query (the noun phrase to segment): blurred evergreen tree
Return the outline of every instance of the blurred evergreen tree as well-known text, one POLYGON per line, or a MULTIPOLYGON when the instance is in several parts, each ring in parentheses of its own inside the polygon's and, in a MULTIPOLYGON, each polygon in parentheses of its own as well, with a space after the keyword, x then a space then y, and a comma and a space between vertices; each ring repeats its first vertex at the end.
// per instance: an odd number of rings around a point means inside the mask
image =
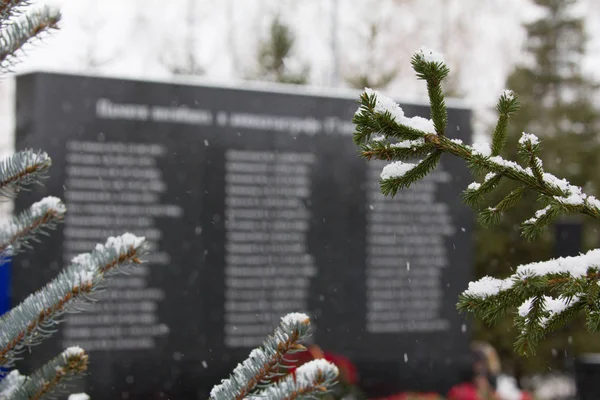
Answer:
POLYGON ((276 16, 273 20, 270 26, 268 39, 259 42, 258 53, 258 73, 254 77, 255 79, 294 84, 306 84, 309 76, 309 68, 305 65, 292 65, 292 53, 295 43, 295 36, 289 27, 281 21, 280 17, 276 16))
MULTIPOLYGON (((515 68, 507 80, 507 88, 520 94, 521 110, 510 119, 508 143, 502 155, 509 159, 517 159, 517 141, 523 132, 534 132, 542 139, 544 168, 549 172, 557 174, 592 194, 599 194, 600 180, 597 173, 600 164, 598 139, 599 113, 593 102, 599 85, 582 75, 581 64, 585 49, 584 20, 572 13, 577 0, 533 0, 543 13, 540 19, 524 25, 527 35, 525 47, 528 62, 515 68)), ((504 215, 496 229, 477 228, 476 278, 487 275, 501 277, 509 275, 518 265, 554 257, 554 236, 551 228, 535 241, 528 241, 520 235, 519 224, 530 217, 531 209, 535 209, 535 195, 528 195, 522 200, 529 204, 513 209, 504 215)), ((536 356, 515 358, 513 347, 515 333, 510 315, 493 327, 486 326, 482 321, 475 321, 475 337, 491 342, 497 348, 505 368, 513 371, 517 376, 556 369, 568 369, 573 356, 583 352, 600 351, 600 341, 591 339, 581 319, 554 333, 541 343, 536 356)), ((598 246, 598 220, 582 218, 584 241, 582 251, 598 246)), ((495 204, 514 188, 507 184, 504 190, 491 195, 489 204, 495 204)))
POLYGON ((197 42, 196 38, 199 19, 197 9, 198 4, 196 0, 188 0, 186 5, 185 28, 185 39, 179 44, 174 47, 182 50, 183 54, 177 57, 171 54, 163 54, 162 63, 175 75, 187 75, 191 76, 198 75, 203 75, 206 71, 198 59, 197 54, 197 42))
POLYGON ((380 25, 373 23, 369 25, 369 34, 366 40, 366 45, 372 54, 362 63, 366 63, 366 68, 362 68, 363 72, 359 72, 352 75, 346 75, 344 78, 347 83, 352 87, 358 89, 363 89, 366 87, 374 89, 382 89, 388 86, 394 79, 397 76, 398 70, 394 69, 382 70, 379 61, 374 53, 376 48, 377 41, 381 33, 380 25))

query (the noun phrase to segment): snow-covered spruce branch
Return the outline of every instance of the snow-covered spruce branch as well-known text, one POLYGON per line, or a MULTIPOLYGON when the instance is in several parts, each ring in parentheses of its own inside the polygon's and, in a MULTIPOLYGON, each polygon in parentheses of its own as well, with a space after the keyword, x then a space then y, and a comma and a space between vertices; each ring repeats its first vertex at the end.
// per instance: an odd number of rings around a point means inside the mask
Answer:
POLYGON ((47 230, 55 228, 57 224, 63 220, 66 208, 60 199, 53 197, 46 197, 40 201, 35 203, 27 210, 0 226, 0 254, 6 251, 10 248, 13 254, 19 251, 23 246, 28 247, 28 241, 33 240, 37 240, 36 235, 42 234, 46 234, 47 230))
MULTIPOLYGON (((542 206, 533 216, 522 224, 522 235, 532 238, 562 213, 581 213, 600 219, 600 201, 593 196, 583 193, 582 189, 545 171, 539 155, 541 148, 540 141, 535 135, 523 133, 518 143, 518 152, 524 165, 498 156, 506 142, 509 119, 519 108, 517 95, 508 89, 500 95, 497 105, 499 117, 490 143, 463 144, 461 140, 446 137, 440 129, 445 126, 445 105, 436 88, 448 72, 441 55, 421 50, 413 56, 412 65, 418 77, 427 81, 430 98, 432 120, 406 116, 400 106, 391 99, 369 89, 361 95, 360 106, 352 120, 356 125, 354 140, 360 147, 363 158, 391 161, 382 170, 380 184, 383 194, 392 195, 422 178, 435 168, 442 152, 463 158, 474 173, 485 173, 484 181, 470 183, 463 193, 463 200, 475 207, 506 178, 520 184, 495 206, 484 209, 479 215, 479 221, 486 226, 498 222, 502 213, 517 205, 525 191, 537 193, 542 206)), ((586 313, 588 330, 600 332, 600 248, 584 255, 519 266, 515 274, 504 280, 487 277, 471 284, 459 299, 459 310, 473 313, 490 324, 513 309, 519 308, 514 322, 521 332, 515 345, 520 353, 532 353, 537 343, 549 332, 561 326, 579 312, 586 313)))
MULTIPOLYGON (((483 210, 478 217, 481 223, 490 225, 499 220, 501 213, 516 205, 525 191, 530 190, 539 194, 542 206, 533 217, 523 222, 522 231, 527 238, 532 238, 559 215, 565 213, 581 213, 600 219, 600 201, 593 196, 583 193, 582 189, 543 170, 542 162, 538 156, 540 149, 540 141, 535 135, 524 133, 519 142, 519 153, 527 166, 505 159, 498 155, 506 140, 509 116, 518 110, 517 96, 511 91, 503 91, 497 105, 500 116, 495 129, 491 147, 488 143, 464 144, 458 139, 449 138, 440 134, 438 127, 445 126, 446 109, 443 101, 432 99, 432 117, 440 121, 405 116, 402 108, 391 99, 367 88, 360 98, 360 106, 353 119, 356 126, 354 141, 360 147, 362 156, 369 159, 392 161, 382 170, 380 184, 383 194, 394 196, 400 190, 423 178, 435 168, 442 153, 449 153, 466 160, 473 172, 488 173, 482 183, 475 182, 468 186, 463 195, 465 201, 474 206, 478 205, 486 195, 498 186, 504 178, 518 182, 520 186, 497 205, 483 210), (439 110, 433 113, 434 106, 439 110)), ((427 61, 420 50, 413 57, 413 65, 419 76, 427 80, 428 86, 435 86, 447 73, 447 68, 438 61, 427 61)), ((438 55, 433 60, 441 60, 438 55)))
POLYGON ((306 350, 301 342, 307 338, 310 333, 310 318, 305 314, 295 313, 284 316, 280 324, 275 330, 274 334, 266 339, 262 346, 252 351, 247 359, 238 365, 228 379, 224 379, 221 384, 214 387, 209 397, 213 400, 242 400, 260 385, 268 383, 271 379, 278 376, 280 367, 288 354, 306 350))
POLYGON ((339 374, 338 368, 333 364, 323 359, 317 359, 306 363, 297 368, 294 374, 290 374, 281 380, 252 396, 247 397, 252 400, 264 399, 275 400, 292 400, 300 398, 304 399, 309 398, 315 398, 328 392, 330 387, 334 385, 339 374))
MULTIPOLYGON (((69 347, 58 356, 47 363, 29 377, 20 376, 17 371, 6 390, 0 392, 0 399, 5 400, 37 400, 47 395, 56 395, 61 394, 65 388, 65 384, 72 378, 87 370, 88 362, 88 356, 83 349, 76 347, 69 347)), ((11 372, 8 377, 15 373, 11 372)))
POLYGON ((596 332, 600 331, 600 248, 576 257, 568 257, 518 266, 515 273, 506 279, 499 279, 488 277, 470 283, 468 289, 460 295, 458 309, 469 312, 489 323, 493 322, 513 309, 518 308, 518 313, 515 322, 520 332, 516 344, 517 350, 523 353, 533 352, 537 343, 549 332, 562 326, 577 313, 584 312, 587 318, 587 326, 590 331, 596 332), (547 296, 552 293, 555 297, 547 296))
POLYGON ((71 265, 60 272, 58 276, 40 290, 29 296, 20 304, 0 318, 0 366, 4 368, 10 367, 14 361, 14 357, 26 348, 39 343, 52 334, 57 323, 57 318, 66 312, 77 310, 77 305, 91 300, 91 295, 108 276, 122 271, 124 267, 132 263, 139 264, 146 249, 146 240, 128 233, 121 236, 109 238, 104 245, 98 244, 92 252, 79 255, 73 259, 71 265))
POLYGON ((49 30, 58 28, 58 23, 61 17, 60 12, 48 7, 42 7, 41 9, 25 14, 20 18, 2 27, 0 34, 0 66, 4 68, 10 66, 12 58, 23 48, 25 44, 39 37, 49 30))
POLYGON ((0 163, 0 195, 12 197, 23 187, 39 182, 44 173, 51 167, 51 160, 46 152, 36 152, 30 149, 16 153, 1 160, 0 163))
POLYGON ((431 118, 434 126, 435 133, 443 137, 447 123, 447 111, 443 91, 441 85, 442 80, 446 78, 450 72, 445 63, 442 55, 432 50, 426 48, 422 48, 412 56, 411 64, 419 79, 426 80, 427 87, 430 103, 431 118))
MULTIPOLYGON (((266 339, 262 346, 252 351, 247 359, 238 365, 228 379, 224 379, 221 384, 214 387, 211 392, 210 399, 215 400, 242 400, 251 394, 257 389, 267 385, 275 378, 280 377, 286 373, 281 371, 285 367, 286 356, 307 350, 301 343, 310 335, 310 319, 306 314, 298 313, 292 313, 283 317, 280 324, 275 330, 274 334, 266 339)), ((327 372, 327 381, 319 384, 320 386, 333 384, 329 379, 331 373, 327 372)), ((288 381, 287 376, 283 381, 288 381)), ((291 399, 296 397, 287 397, 291 399)))

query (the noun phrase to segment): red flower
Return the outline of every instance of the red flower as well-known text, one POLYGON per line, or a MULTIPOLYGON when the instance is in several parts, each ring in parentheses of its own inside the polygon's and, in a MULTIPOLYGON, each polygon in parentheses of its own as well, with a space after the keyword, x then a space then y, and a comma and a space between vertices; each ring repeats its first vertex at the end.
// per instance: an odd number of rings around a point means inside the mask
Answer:
POLYGON ((455 386, 451 388, 451 389, 448 393, 448 400, 481 400, 476 387, 470 383, 464 383, 455 386))
POLYGON ((337 366, 340 372, 340 380, 345 383, 353 385, 358 383, 358 372, 356 366, 347 358, 341 355, 334 354, 330 353, 324 353, 324 358, 337 366))

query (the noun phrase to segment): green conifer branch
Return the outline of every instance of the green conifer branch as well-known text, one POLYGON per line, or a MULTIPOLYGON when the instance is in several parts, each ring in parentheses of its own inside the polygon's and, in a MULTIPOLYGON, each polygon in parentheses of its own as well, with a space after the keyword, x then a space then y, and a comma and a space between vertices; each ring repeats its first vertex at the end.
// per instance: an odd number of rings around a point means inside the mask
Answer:
POLYGON ((529 240, 533 239, 547 226, 553 222, 561 213, 560 208, 551 206, 546 206, 546 207, 537 211, 534 217, 533 217, 528 220, 524 221, 522 225, 521 224, 522 235, 529 240))
POLYGON ((368 142, 375 135, 383 135, 387 138, 395 139, 400 141, 417 140, 424 140, 424 133, 417 129, 397 122, 395 117, 387 110, 376 110, 377 104, 377 95, 366 92, 360 96, 360 107, 353 117, 353 122, 356 126, 356 130, 353 138, 354 142, 358 145, 368 142))
POLYGON ((580 312, 585 309, 585 302, 576 298, 566 299, 562 298, 556 299, 546 296, 541 295, 534 298, 526 300, 519 312, 515 317, 515 325, 519 333, 518 334, 515 343, 515 349, 519 354, 528 355, 534 355, 537 345, 551 332, 563 326, 580 312), (558 312, 551 312, 546 307, 548 302, 565 302, 564 308, 558 312))
POLYGON ((529 167, 532 171, 536 179, 542 184, 544 180, 544 173, 541 160, 538 156, 540 151, 540 146, 539 139, 534 135, 523 133, 523 134, 519 141, 518 148, 518 152, 524 162, 528 163, 529 167))
POLYGON ((520 201, 525 190, 522 186, 508 193, 505 198, 498 203, 495 207, 489 207, 481 211, 478 216, 478 221, 484 226, 489 227, 495 225, 500 221, 502 213, 514 207, 520 201))
POLYGON ((60 355, 50 361, 24 380, 19 388, 12 393, 6 400, 37 400, 47 396, 55 396, 64 392, 66 384, 73 378, 87 370, 88 362, 88 356, 80 347, 71 347, 62 352, 60 355))
POLYGON ((485 277, 469 284, 469 289, 459 296, 458 310, 473 314, 487 323, 492 323, 516 308, 520 311, 515 318, 515 324, 520 332, 514 347, 522 354, 533 354, 537 343, 550 332, 562 326, 580 312, 586 314, 588 328, 593 331, 598 325, 598 311, 600 250, 596 249, 580 256, 564 258, 519 266, 516 273, 505 279, 485 277), (556 294, 556 299, 547 294, 556 294))
POLYGON ((91 296, 100 286, 107 277, 119 272, 132 263, 137 264, 141 262, 140 258, 145 254, 146 248, 145 238, 138 238, 131 234, 126 234, 121 236, 109 238, 104 245, 99 245, 90 253, 81 254, 73 259, 71 265, 59 273, 57 277, 41 289, 27 297, 23 302, 9 311, 0 318, 0 366, 4 368, 11 367, 16 356, 26 349, 41 342, 52 334, 60 316, 71 310, 75 310, 79 304, 91 301, 91 296))
MULTIPOLYGON (((412 166, 402 174, 385 178, 385 169, 380 182, 381 190, 383 194, 388 195, 395 196, 398 190, 410 187, 411 184, 421 179, 434 169, 439 161, 442 152, 436 150, 428 155, 421 161, 416 164, 407 164, 412 166)), ((406 164, 398 160, 395 164, 406 164)), ((394 166, 394 164, 390 164, 390 166, 394 166)))
POLYGON ((502 211, 506 211, 516 206, 522 197, 526 190, 524 187, 520 187, 515 189, 508 194, 506 196, 503 200, 496 205, 495 209, 502 211))
MULTIPOLYGON (((375 158, 392 161, 383 169, 380 182, 382 193, 395 195, 398 190, 407 187, 433 170, 441 153, 448 153, 465 160, 474 173, 487 173, 483 183, 472 182, 463 194, 464 201, 475 206, 505 178, 514 181, 519 185, 494 207, 483 210, 479 216, 480 222, 487 225, 497 222, 501 214, 517 204, 526 190, 536 192, 542 207, 534 216, 522 224, 522 234, 531 239, 561 214, 577 212, 600 219, 600 200, 583 192, 581 188, 544 171, 542 163, 538 155, 541 148, 539 138, 525 132, 519 141, 519 153, 527 166, 502 158, 499 154, 505 144, 509 119, 519 108, 516 95, 510 91, 503 92, 497 104, 499 117, 492 139, 492 145, 477 143, 470 146, 442 135, 439 128, 445 125, 444 115, 440 111, 443 107, 437 89, 430 91, 432 123, 435 129, 431 129, 428 122, 407 118, 401 109, 393 100, 367 89, 360 99, 360 106, 353 119, 356 126, 354 142, 360 146, 362 156, 368 159, 375 158), (374 135, 384 135, 378 141, 421 141, 435 149, 426 156, 431 161, 414 164, 402 162, 408 154, 404 151, 397 154, 390 150, 389 144, 369 144, 374 135)), ((491 324, 517 307, 520 313, 514 318, 520 333, 515 344, 517 351, 529 354, 533 352, 537 343, 549 332, 566 323, 576 314, 582 312, 586 315, 588 329, 595 331, 600 330, 600 290, 599 286, 600 248, 576 257, 565 258, 518 266, 516 273, 505 279, 485 277, 469 284, 469 289, 459 296, 458 309, 472 314, 491 324)), ((435 84, 447 75, 447 69, 438 56, 421 50, 413 56, 412 63, 417 76, 435 84)))
POLYGON ((11 64, 11 60, 24 45, 52 29, 58 29, 58 23, 61 17, 60 12, 48 7, 43 8, 25 15, 19 20, 11 23, 3 28, 0 32, 0 66, 6 68, 11 64))
POLYGON ((600 310, 598 310, 598 307, 596 303, 593 310, 591 310, 587 313, 586 320, 586 328, 591 332, 600 332, 600 310))
POLYGON ((471 283, 470 290, 463 292, 459 297, 458 310, 470 313, 481 319, 485 322, 491 324, 500 318, 504 316, 513 309, 521 305, 527 299, 542 294, 546 286, 546 282, 543 278, 535 276, 522 280, 520 275, 514 275, 509 278, 502 280, 486 277, 478 281, 471 283), (497 291, 490 291, 491 293, 482 293, 476 289, 478 285, 483 286, 498 287, 497 291))
MULTIPOLYGON (((377 106, 377 102, 383 98, 383 102, 396 104, 391 100, 377 93, 373 94, 364 93, 361 97, 361 105, 352 121, 357 125, 353 140, 359 145, 371 139, 373 135, 382 135, 386 138, 404 141, 422 139, 437 150, 430 154, 445 153, 450 153, 465 160, 474 173, 485 172, 492 172, 521 184, 527 189, 556 200, 558 204, 564 211, 582 213, 600 219, 600 201, 594 197, 585 194, 577 187, 548 173, 544 173, 541 181, 537 178, 531 168, 524 168, 514 161, 510 161, 498 156, 491 156, 491 152, 485 153, 446 137, 418 130, 412 127, 396 123, 395 118, 392 113, 377 106)), ((407 178, 385 182, 385 190, 382 186, 383 193, 394 193, 400 188, 407 187, 406 183, 413 183, 407 178)), ((468 192, 463 195, 476 203, 480 200, 476 193, 468 192)), ((361 153, 362 156, 368 158, 368 154, 361 153)), ((424 172, 423 168, 413 172, 424 172)), ((412 173, 410 177, 421 175, 412 173)))
POLYGON ((272 379, 281 375, 280 369, 287 356, 307 349, 300 343, 306 340, 310 334, 310 319, 306 314, 292 313, 282 318, 280 326, 276 328, 274 334, 266 339, 261 347, 253 350, 245 361, 238 365, 228 379, 223 380, 221 384, 214 387, 210 395, 210 400, 242 400, 252 393, 256 388, 269 383, 272 379))
POLYGON ((520 331, 515 344, 515 350, 521 353, 529 351, 533 352, 534 347, 533 343, 537 343, 543 336, 544 329, 541 327, 545 312, 544 304, 545 302, 544 296, 536 296, 526 300, 519 310, 519 312, 515 318, 515 325, 520 331), (532 342, 532 346, 528 344, 532 342))
POLYGON ((397 143, 391 143, 386 140, 374 140, 366 144, 362 144, 360 147, 360 152, 362 156, 368 160, 375 159, 388 161, 395 160, 408 160, 413 159, 416 157, 424 157, 436 149, 432 146, 425 143, 423 139, 417 140, 395 142, 397 143))
POLYGON ((448 117, 444 94, 441 85, 442 81, 448 76, 449 70, 439 55, 427 49, 421 49, 412 56, 411 62, 413 69, 417 74, 418 79, 422 79, 426 81, 428 93, 430 101, 431 118, 434 124, 436 134, 443 136, 446 128, 448 117))
POLYGON ((511 115, 518 111, 519 107, 518 99, 515 93, 509 90, 502 92, 496 107, 499 117, 492 136, 491 156, 498 156, 505 145, 507 137, 508 127, 508 123, 511 115))
POLYGON ((52 197, 46 197, 43 200, 33 204, 29 209, 14 217, 2 226, 0 226, 0 255, 10 248, 13 255, 24 247, 30 247, 28 242, 32 240, 37 241, 37 235, 43 234, 47 234, 47 230, 55 228, 58 223, 62 222, 66 211, 66 208, 59 198, 52 197))
POLYGON ((502 212, 496 207, 489 207, 480 211, 477 217, 479 223, 485 227, 489 227, 498 224, 501 218, 502 212))
POLYGON ((502 175, 496 173, 490 172, 485 176, 484 181, 480 184, 475 182, 469 185, 463 192, 461 196, 463 200, 470 206, 475 207, 479 205, 484 199, 486 194, 490 193, 494 189, 498 186, 502 179, 502 175))
POLYGON ((0 196, 10 197, 14 197, 20 189, 35 183, 39 183, 41 179, 51 166, 51 160, 46 152, 35 152, 31 149, 27 149, 16 153, 0 161, 0 196))

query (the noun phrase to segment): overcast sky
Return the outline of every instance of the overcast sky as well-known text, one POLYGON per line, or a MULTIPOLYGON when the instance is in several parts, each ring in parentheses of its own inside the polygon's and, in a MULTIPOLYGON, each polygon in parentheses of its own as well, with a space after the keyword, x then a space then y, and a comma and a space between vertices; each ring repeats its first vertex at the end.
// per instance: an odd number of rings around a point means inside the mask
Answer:
MULTIPOLYGON (((171 0, 167 8, 162 0, 49 0, 36 3, 59 5, 63 13, 62 29, 29 51, 19 69, 88 70, 90 58, 103 63, 97 70, 107 73, 139 77, 169 77, 169 66, 181 61, 186 51, 187 28, 186 17, 194 14, 194 49, 200 63, 206 70, 206 79, 220 81, 247 76, 254 68, 257 41, 265 35, 269 21, 275 13, 280 13, 297 34, 296 61, 309 64, 311 68, 311 84, 330 85, 332 72, 331 37, 332 6, 335 0, 223 0, 219 1, 195 0, 191 9, 189 0, 171 0)), ((460 79, 469 97, 482 92, 482 84, 494 90, 504 79, 507 69, 520 52, 522 32, 519 26, 525 0, 338 0, 337 47, 340 73, 348 74, 365 68, 367 57, 372 57, 382 69, 399 68, 401 73, 389 90, 405 92, 415 87, 409 64, 410 54, 421 45, 445 50, 449 64, 462 76, 469 77, 460 79), (381 39, 373 51, 367 47, 365 40, 369 23, 379 23, 382 27, 381 39)))

